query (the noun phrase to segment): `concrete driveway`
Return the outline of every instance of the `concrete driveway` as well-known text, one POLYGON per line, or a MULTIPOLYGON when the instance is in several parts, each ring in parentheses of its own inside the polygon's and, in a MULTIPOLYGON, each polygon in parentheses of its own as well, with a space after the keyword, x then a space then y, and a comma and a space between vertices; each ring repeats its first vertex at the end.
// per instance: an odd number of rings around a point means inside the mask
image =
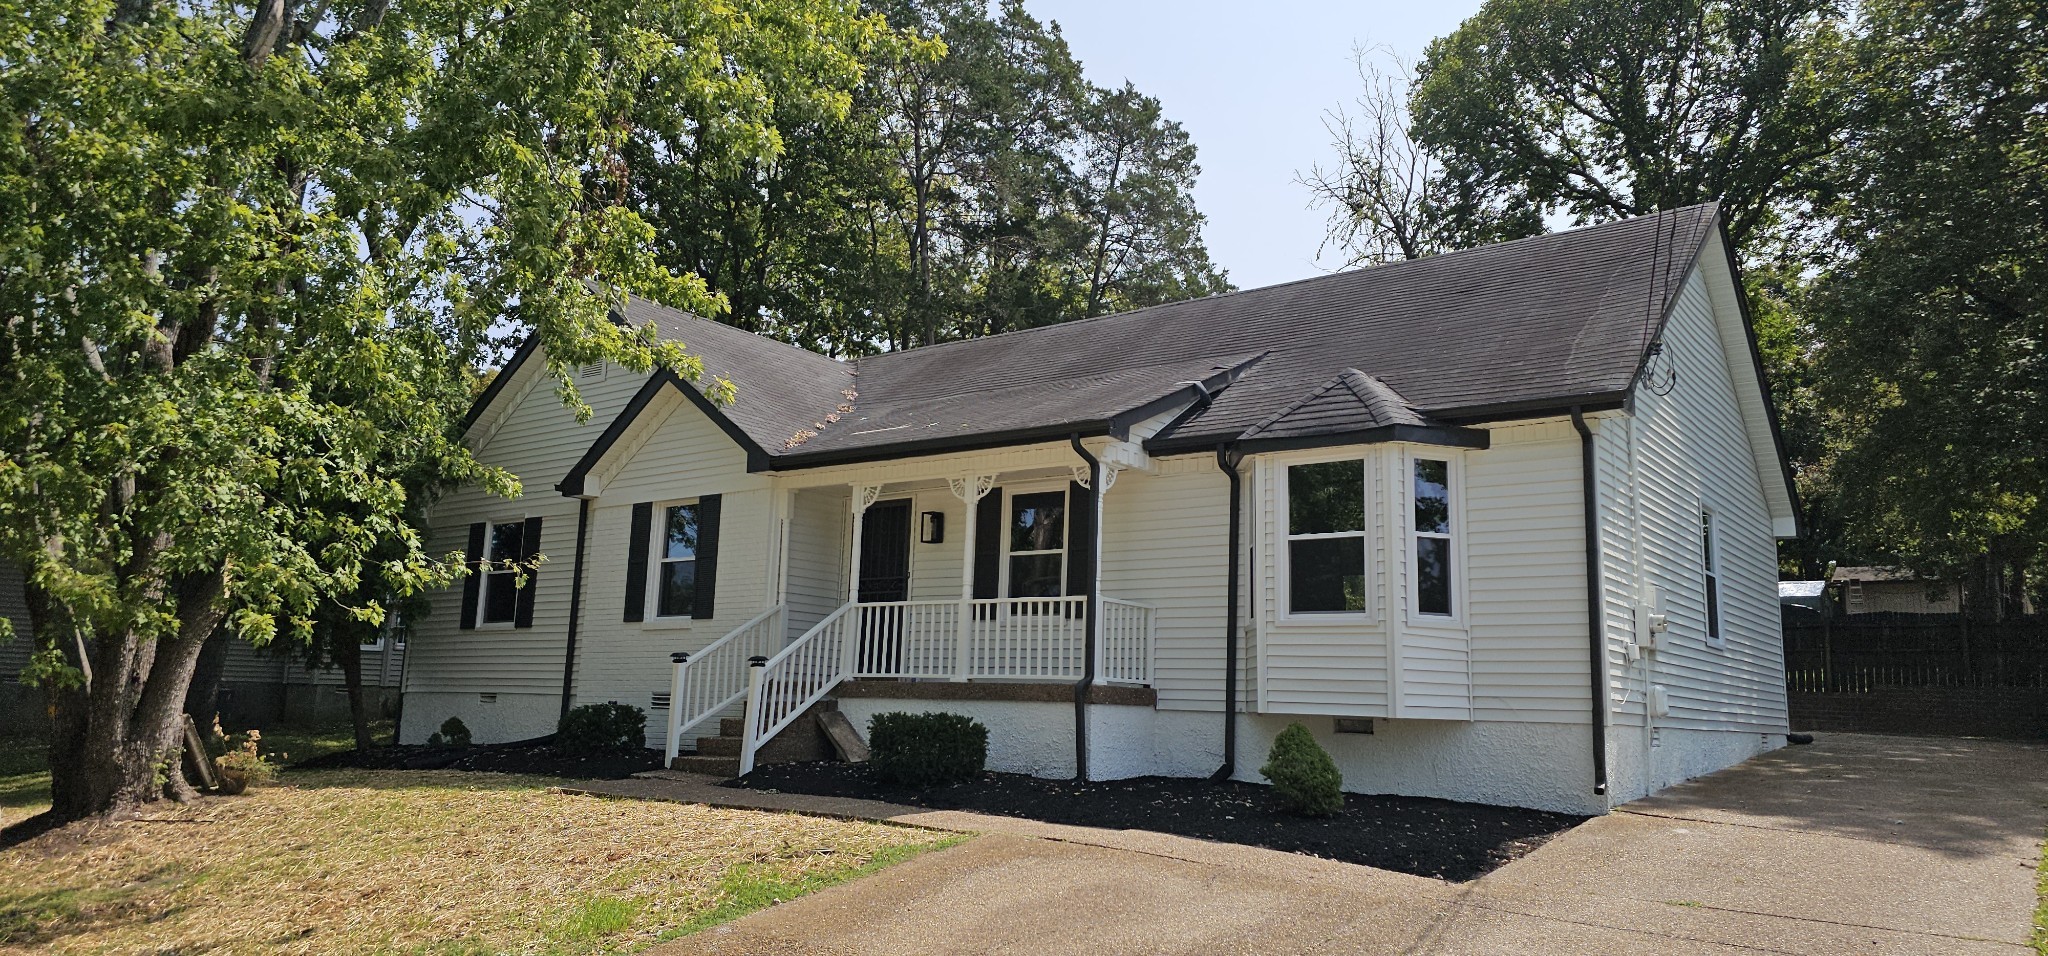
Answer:
POLYGON ((2048 815, 2048 748, 1984 741, 1828 735, 1812 746, 1784 749, 1595 819, 1480 880, 1458 885, 1287 854, 1134 831, 1104 831, 874 805, 818 808, 982 832, 967 842, 654 950, 663 954, 1303 953, 1496 954, 2021 954, 2029 952, 2036 858, 2048 815))

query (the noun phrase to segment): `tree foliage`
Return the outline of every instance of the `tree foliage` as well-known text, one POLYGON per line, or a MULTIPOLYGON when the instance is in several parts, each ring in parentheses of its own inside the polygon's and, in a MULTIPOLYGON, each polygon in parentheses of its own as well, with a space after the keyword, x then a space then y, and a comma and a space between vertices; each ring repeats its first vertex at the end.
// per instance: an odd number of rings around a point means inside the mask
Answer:
POLYGON ((1476 15, 1428 46, 1410 102, 1416 140, 1441 158, 1449 177, 1506 206, 1525 206, 1585 223, 1624 217, 1715 199, 1723 201, 1734 242, 1747 253, 1751 236, 1790 223, 1786 213, 1821 189, 1820 161, 1839 147, 1847 121, 1847 91, 1839 79, 1849 51, 1845 16, 1834 0, 1488 0, 1476 15))
POLYGON ((1153 100, 1132 88, 1102 89, 1087 82, 1057 29, 1030 16, 1018 0, 995 5, 969 0, 887 0, 872 7, 896 32, 872 54, 861 80, 834 91, 851 105, 845 113, 776 101, 783 148, 773 160, 713 169, 699 161, 694 119, 685 114, 643 114, 631 144, 635 201, 656 226, 660 257, 675 268, 700 275, 733 305, 727 322, 836 354, 853 354, 1040 325, 1224 290, 1228 285, 1206 255, 1191 191, 1197 168, 1193 143, 1153 100))
MULTIPOLYGON (((651 102, 686 105, 734 161, 773 156, 779 144, 767 77, 800 72, 845 86, 879 25, 839 1, 549 0, 486 8, 447 0, 256 3, 0 0, 0 209, 0 507, 0 554, 28 571, 36 677, 52 689, 55 819, 124 810, 157 794, 156 769, 176 753, 176 721, 202 640, 224 621, 246 640, 304 642, 322 612, 374 623, 383 609, 362 597, 444 585, 460 566, 424 550, 407 512, 422 491, 460 481, 516 495, 516 477, 471 459, 452 427, 476 385, 475 371, 513 335, 538 334, 556 371, 597 358, 698 374, 690 356, 607 317, 623 287, 708 312, 720 303, 699 278, 662 266, 648 252, 653 229, 628 205, 630 123, 651 102)), ((171 791, 189 792, 172 762, 171 791)))
POLYGON ((2038 5, 2012 0, 1876 0, 1863 6, 1868 41, 1856 84, 1864 91, 1859 137, 1846 155, 1830 260, 1811 297, 1821 390, 1840 435, 1829 470, 1842 504, 1858 513, 1849 546, 1903 557, 1919 566, 1952 572, 1986 559, 2022 567, 2048 553, 2048 363, 2048 29, 2038 5))

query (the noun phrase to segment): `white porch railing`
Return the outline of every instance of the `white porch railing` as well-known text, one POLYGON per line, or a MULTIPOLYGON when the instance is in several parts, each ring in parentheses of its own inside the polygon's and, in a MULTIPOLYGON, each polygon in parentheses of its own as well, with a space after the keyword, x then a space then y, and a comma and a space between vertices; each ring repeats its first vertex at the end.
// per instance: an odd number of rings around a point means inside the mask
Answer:
POLYGON ((1152 681, 1151 661, 1154 638, 1154 607, 1114 598, 1103 598, 1100 609, 1102 639, 1098 649, 1101 656, 1098 674, 1104 682, 1146 685, 1152 681))
POLYGON ((749 678, 749 658, 778 651, 785 635, 786 606, 779 605, 761 613, 697 652, 672 654, 673 670, 665 760, 673 763, 685 734, 729 708, 747 693, 749 678))
MULTIPOLYGON (((829 693, 842 679, 859 678, 987 679, 1069 681, 1083 677, 1087 630, 1087 597, 881 602, 845 605, 751 671, 740 773, 750 772, 756 750, 829 693)), ((1105 598, 1101 604, 1102 640, 1098 647, 1097 679, 1111 683, 1144 684, 1151 682, 1153 608, 1127 601, 1105 598)))

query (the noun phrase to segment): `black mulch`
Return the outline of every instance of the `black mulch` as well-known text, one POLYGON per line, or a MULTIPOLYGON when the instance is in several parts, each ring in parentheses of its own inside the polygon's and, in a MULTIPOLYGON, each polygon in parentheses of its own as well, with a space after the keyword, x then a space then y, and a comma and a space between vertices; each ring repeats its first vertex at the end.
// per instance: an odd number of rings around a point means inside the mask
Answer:
POLYGON ((457 748, 418 746, 385 746, 365 752, 344 751, 292 764, 297 769, 375 769, 476 771, 587 779, 620 779, 662 766, 662 753, 646 748, 629 754, 573 755, 557 752, 547 737, 538 740, 457 748))
POLYGON ((1458 882, 1470 880, 1530 852, 1586 817, 1427 798, 1346 794, 1346 810, 1333 818, 1309 819, 1284 812, 1270 787, 1240 782, 1214 783, 1201 779, 1149 777, 1086 784, 991 772, 967 783, 921 791, 882 785, 864 764, 804 763, 766 765, 726 786, 781 792, 871 799, 931 808, 969 810, 1071 825, 1155 831, 1292 852, 1458 882))

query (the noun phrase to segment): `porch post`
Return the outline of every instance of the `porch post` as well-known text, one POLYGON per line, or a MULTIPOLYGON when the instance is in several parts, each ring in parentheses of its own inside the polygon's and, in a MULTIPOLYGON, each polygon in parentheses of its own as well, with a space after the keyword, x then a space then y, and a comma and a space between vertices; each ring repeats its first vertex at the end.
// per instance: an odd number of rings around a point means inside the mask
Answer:
POLYGON ((954 495, 964 502, 963 537, 963 552, 960 601, 957 615, 956 664, 951 681, 965 681, 970 662, 969 650, 972 632, 973 590, 975 568, 978 502, 993 489, 996 475, 988 474, 949 479, 949 486, 954 495))
POLYGON ((852 538, 850 548, 849 578, 847 584, 847 603, 855 603, 858 599, 860 565, 862 553, 862 533, 864 525, 864 513, 879 496, 881 485, 852 484, 850 488, 850 505, 852 517, 852 538))

